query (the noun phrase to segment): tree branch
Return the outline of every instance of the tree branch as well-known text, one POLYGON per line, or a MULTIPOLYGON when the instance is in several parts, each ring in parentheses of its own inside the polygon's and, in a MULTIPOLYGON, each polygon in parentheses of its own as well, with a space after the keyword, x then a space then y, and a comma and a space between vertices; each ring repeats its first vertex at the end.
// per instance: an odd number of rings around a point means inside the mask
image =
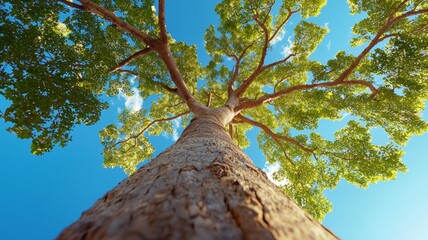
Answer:
POLYGON ((143 128, 140 132, 135 135, 130 136, 127 138, 119 141, 107 148, 103 151, 106 151, 115 147, 120 144, 124 143, 132 139, 137 140, 138 136, 139 137, 145 132, 153 125, 157 123, 162 122, 173 120, 190 113, 190 111, 186 111, 184 112, 168 118, 163 118, 151 121, 147 126, 143 128))
POLYGON ((271 68, 286 62, 292 57, 296 56, 298 54, 292 53, 290 54, 286 57, 283 59, 269 64, 262 67, 260 73, 261 73, 271 68))
POLYGON ((212 92, 210 92, 208 98, 208 100, 206 106, 209 107, 210 107, 211 103, 212 103, 212 99, 213 95, 212 92))
MULTIPOLYGON (((91 13, 99 15, 104 19, 111 22, 123 31, 129 33, 140 41, 144 43, 158 53, 161 59, 165 64, 170 74, 172 80, 175 84, 179 92, 179 94, 186 102, 192 112, 196 114, 207 108, 195 99, 188 89, 180 72, 173 56, 169 48, 168 42, 153 38, 138 29, 132 25, 124 21, 113 13, 93 2, 89 0, 79 0, 83 4, 74 6, 71 2, 65 2, 68 5, 82 10, 91 13)), ((164 13, 164 1, 160 0, 160 16, 159 23, 164 23, 164 18, 161 17, 164 13)), ((164 24, 160 26, 162 35, 166 34, 166 28, 164 24)), ((67 0, 57 0, 63 2, 67 0)))
POLYGON ((290 137, 282 135, 276 134, 265 125, 261 123, 250 119, 246 117, 241 114, 238 114, 236 117, 244 122, 254 126, 258 127, 263 130, 263 131, 274 139, 277 140, 282 140, 292 144, 296 146, 302 150, 309 153, 313 153, 313 150, 308 148, 304 146, 300 143, 290 137))
POLYGON ((149 47, 146 48, 137 52, 126 59, 120 62, 116 67, 112 68, 109 72, 111 73, 116 71, 120 69, 136 59, 149 53, 152 52, 153 49, 149 47))
POLYGON ((388 29, 401 19, 420 14, 428 13, 428 9, 424 9, 416 11, 414 10, 409 11, 397 17, 393 18, 394 14, 398 11, 400 7, 404 5, 408 1, 406 0, 398 5, 391 13, 387 21, 381 29, 377 33, 366 48, 364 49, 352 63, 335 81, 345 81, 348 76, 353 72, 360 62, 370 51, 375 45, 379 43, 385 39, 389 37, 394 36, 393 34, 382 36, 388 29))
POLYGON ((288 21, 294 13, 296 13, 301 9, 299 9, 292 11, 289 9, 287 9, 288 13, 289 13, 286 18, 277 28, 270 38, 269 41, 270 42, 274 39, 279 32, 288 21))
POLYGON ((80 10, 85 11, 85 7, 82 5, 77 4, 73 2, 70 2, 66 0, 58 0, 58 1, 67 5, 73 8, 79 9, 80 10))
MULTIPOLYGON (((168 85, 161 82, 155 81, 151 79, 147 80, 149 81, 157 85, 158 85, 164 89, 168 92, 172 93, 178 96, 180 96, 179 91, 175 88, 173 88, 169 86, 168 85)), ((122 69, 118 69, 117 72, 125 73, 128 74, 132 75, 136 77, 139 77, 139 74, 136 72, 130 70, 122 69)))
POLYGON ((235 69, 232 77, 228 84, 228 95, 231 96, 231 95, 234 91, 233 86, 235 83, 239 74, 239 71, 242 58, 244 57, 248 49, 253 46, 256 41, 254 41, 246 47, 240 55, 238 58, 236 55, 232 55, 231 58, 232 56, 235 60, 235 69))
POLYGON ((317 88, 332 88, 340 86, 345 86, 362 85, 368 87, 372 92, 372 97, 373 97, 380 92, 372 83, 361 80, 351 80, 347 81, 340 81, 326 82, 313 84, 303 85, 299 85, 293 86, 283 90, 271 94, 267 94, 255 100, 250 100, 248 99, 243 103, 235 108, 236 113, 243 110, 256 107, 262 105, 263 103, 271 101, 292 93, 296 91, 300 91, 312 89, 317 88))
POLYGON ((285 76, 280 80, 276 83, 275 84, 273 90, 275 92, 277 92, 277 90, 276 90, 279 85, 280 84, 285 81, 288 77, 289 77, 291 76, 287 75, 285 76))
POLYGON ((261 27, 264 33, 264 43, 261 55, 259 61, 258 65, 251 75, 249 76, 235 92, 236 97, 239 97, 243 95, 243 94, 246 90, 260 73, 266 57, 267 51, 269 44, 269 31, 265 25, 258 19, 258 15, 254 16, 254 19, 259 26, 261 27))
MULTIPOLYGON (((289 13, 285 20, 277 27, 272 35, 271 35, 265 24, 266 20, 262 22, 258 19, 257 13, 254 17, 254 19, 259 26, 260 26, 264 33, 264 44, 258 65, 254 71, 243 83, 236 91, 236 96, 239 97, 243 95, 246 90, 256 78, 258 76, 265 71, 275 66, 288 61, 292 57, 296 55, 294 53, 279 61, 263 66, 264 64, 270 42, 272 41, 282 28, 288 21, 293 14, 300 10, 291 11, 290 9, 287 9, 289 13)), ((269 13, 270 12, 272 5, 269 9, 269 13)))
POLYGON ((91 13, 96 14, 100 16, 104 19, 111 22, 123 31, 129 33, 140 41, 145 43, 147 45, 151 46, 155 40, 145 33, 141 31, 132 25, 124 21, 113 13, 104 8, 97 4, 89 0, 79 0, 83 5, 78 5, 68 1, 64 0, 57 0, 69 6, 91 13))
POLYGON ((167 32, 166 28, 165 11, 165 0, 159 0, 159 7, 158 22, 160 30, 160 39, 164 42, 166 43, 168 40, 167 32))
POLYGON ((391 20, 394 16, 395 13, 403 6, 408 2, 408 0, 404 0, 396 6, 389 15, 388 18, 388 20, 391 20))

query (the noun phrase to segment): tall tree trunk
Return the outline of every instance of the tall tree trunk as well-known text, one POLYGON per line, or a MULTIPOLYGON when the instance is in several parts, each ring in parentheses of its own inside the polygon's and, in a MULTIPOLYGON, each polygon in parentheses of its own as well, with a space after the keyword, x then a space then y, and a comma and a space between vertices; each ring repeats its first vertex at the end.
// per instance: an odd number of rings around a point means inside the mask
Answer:
POLYGON ((225 131, 223 127, 209 119, 199 118, 192 121, 177 142, 102 197, 87 211, 83 213, 80 219, 62 232, 58 239, 205 239, 336 239, 337 237, 301 209, 269 180, 233 142, 225 131))

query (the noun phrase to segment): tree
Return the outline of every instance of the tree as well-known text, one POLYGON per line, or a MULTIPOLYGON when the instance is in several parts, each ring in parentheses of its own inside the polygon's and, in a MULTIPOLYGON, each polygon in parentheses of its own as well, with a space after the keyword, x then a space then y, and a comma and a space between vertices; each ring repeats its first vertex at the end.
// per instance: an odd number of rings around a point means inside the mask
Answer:
MULTIPOLYGON (((283 190, 318 220, 332 208, 322 193, 324 189, 335 187, 341 178, 363 187, 375 182, 394 178, 397 172, 406 170, 400 159, 403 153, 401 149, 411 135, 426 132, 427 124, 419 117, 427 98, 427 20, 428 5, 422 1, 349 1, 353 14, 366 13, 366 17, 353 27, 357 37, 351 42, 354 46, 363 45, 361 53, 354 55, 342 51, 324 65, 309 58, 328 30, 311 22, 309 18, 318 15, 325 1, 241 1, 223 1, 215 8, 221 20, 218 26, 208 28, 204 39, 212 61, 206 66, 201 66, 197 60, 195 47, 174 41, 166 31, 163 0, 155 9, 153 1, 136 1, 131 4, 118 1, 81 1, 76 3, 63 0, 29 3, 2 1, 1 49, 2 57, 1 93, 14 103, 1 116, 15 125, 9 129, 20 137, 33 139, 32 152, 38 154, 51 150, 54 145, 65 146, 71 139, 69 133, 75 124, 91 124, 97 121, 102 110, 107 107, 102 94, 116 95, 120 89, 127 94, 132 94, 128 76, 133 75, 144 99, 154 95, 157 101, 149 111, 125 111, 119 116, 120 126, 109 125, 101 133, 106 166, 120 166, 130 173, 134 172, 138 163, 151 157, 153 149, 146 136, 172 131, 171 120, 182 118, 183 126, 188 126, 191 117, 196 119, 174 146, 122 184, 132 189, 131 183, 157 166, 162 166, 152 177, 156 180, 158 175, 182 178, 183 182, 175 187, 165 181, 154 182, 160 192, 153 193, 150 186, 116 195, 122 187, 109 192, 100 202, 120 204, 122 198, 131 199, 139 191, 146 192, 153 199, 164 199, 164 207, 171 203, 167 193, 174 193, 175 199, 184 195, 193 200, 201 197, 182 193, 183 189, 194 189, 190 182, 209 182, 217 179, 218 189, 208 183, 212 192, 224 197, 216 202, 219 209, 228 209, 229 215, 245 233, 251 229, 266 229, 275 228, 273 212, 266 197, 272 193, 267 183, 245 158, 227 140, 218 125, 225 126, 233 140, 241 147, 249 145, 244 133, 254 126, 260 128, 259 144, 269 162, 280 162, 281 168, 276 177, 289 181, 283 190), (294 29, 293 45, 283 59, 268 59, 272 44, 292 17, 300 21, 294 29), (211 148, 199 150, 205 155, 214 148, 220 151, 221 160, 214 157, 203 163, 179 162, 186 156, 174 157, 177 152, 191 154, 184 144, 203 138, 211 148), (335 134, 335 139, 329 140, 314 131, 320 119, 340 119, 345 112, 356 117, 335 134), (373 145, 369 130, 381 126, 389 135, 392 142, 384 146, 373 145), (238 207, 249 199, 252 211, 248 213, 238 207), (256 226, 243 224, 244 220, 264 216, 256 221, 256 226), (240 169, 237 162, 244 162, 247 169, 240 169), (186 132, 201 134, 191 139, 186 132), (212 129, 209 140, 205 128, 212 129), (258 212, 254 205, 262 206, 262 212, 258 212), (257 181, 257 187, 247 183, 257 181)), ((187 215, 177 215, 169 224, 180 221, 180 216, 191 217, 215 212, 206 205, 190 204, 187 200, 176 204, 188 210, 187 215)), ((208 232, 205 218, 195 218, 201 233, 208 232)), ((93 214, 104 215, 98 209, 105 205, 99 204, 87 213, 84 223, 93 214)), ((271 203, 277 207, 284 199, 271 203)), ((87 224, 78 226, 90 228, 95 225, 87 224)), ((139 181, 152 182, 149 177, 139 181)), ((119 214, 127 210, 120 208, 119 214)), ((275 234, 287 232, 278 230, 275 234)))

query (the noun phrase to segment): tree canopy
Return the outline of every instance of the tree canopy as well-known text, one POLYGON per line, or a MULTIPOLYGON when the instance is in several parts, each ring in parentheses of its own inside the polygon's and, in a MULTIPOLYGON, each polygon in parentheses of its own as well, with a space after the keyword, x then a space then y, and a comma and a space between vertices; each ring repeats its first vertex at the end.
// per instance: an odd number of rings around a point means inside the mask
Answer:
POLYGON ((0 93, 12 103, 0 116, 12 125, 8 130, 25 139, 32 139, 31 151, 35 154, 43 154, 57 145, 64 147, 70 140, 73 127, 80 124, 92 125, 99 120, 102 110, 109 107, 107 96, 115 96, 121 92, 131 96, 135 85, 143 98, 156 100, 149 109, 135 111, 125 110, 119 114, 119 124, 111 124, 100 132, 105 167, 123 167, 126 173, 133 173, 139 163, 152 157, 154 149, 147 136, 174 132, 173 120, 180 119, 182 126, 186 126, 191 118, 211 109, 230 109, 234 117, 224 122, 231 136, 240 147, 247 147, 250 143, 245 133, 253 127, 259 128, 258 145, 269 163, 279 163, 281 167, 276 174, 276 179, 287 179, 287 184, 281 187, 291 197, 317 219, 321 219, 332 207, 323 194, 323 190, 335 188, 341 178, 364 188, 371 183, 395 178, 397 173, 407 171, 402 161, 403 148, 411 136, 427 131, 428 125, 421 117, 428 95, 428 2, 421 0, 389 0, 385 1, 349 0, 350 12, 363 18, 353 27, 354 37, 349 44, 362 50, 356 55, 342 50, 324 64, 310 57, 329 30, 326 26, 318 25, 312 21, 320 13, 327 0, 223 0, 214 8, 220 19, 218 24, 210 26, 205 33, 205 48, 210 57, 209 63, 204 65, 198 61, 196 46, 177 41, 168 33, 165 21, 165 1, 140 0, 126 1, 100 0, 96 1, 82 0, 34 1, 0 0, 0 93), (274 43, 292 19, 296 22, 293 33, 288 33, 292 44, 280 59, 270 60, 274 43), (349 114, 347 125, 336 132, 332 140, 316 132, 319 122, 324 119, 339 120, 349 114), (389 144, 377 145, 372 142, 371 130, 380 127, 389 135, 389 144))

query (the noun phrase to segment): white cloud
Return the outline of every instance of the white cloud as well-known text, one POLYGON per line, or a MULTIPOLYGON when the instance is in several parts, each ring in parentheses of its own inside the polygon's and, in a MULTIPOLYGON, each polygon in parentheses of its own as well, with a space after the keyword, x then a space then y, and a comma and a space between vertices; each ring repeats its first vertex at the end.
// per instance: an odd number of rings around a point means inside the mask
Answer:
POLYGON ((327 46, 326 46, 328 51, 332 50, 331 49, 331 41, 328 41, 327 46))
POLYGON ((136 87, 132 88, 133 94, 134 95, 128 96, 125 93, 124 94, 120 88, 119 92, 119 98, 121 98, 125 99, 125 108, 131 111, 137 111, 141 109, 142 108, 143 100, 140 95, 140 92, 136 87))
POLYGON ((179 137, 178 132, 178 130, 181 124, 181 117, 173 120, 172 121, 173 131, 172 135, 172 139, 175 141, 177 141, 179 137))
POLYGON ((162 133, 162 137, 163 136, 168 139, 172 139, 173 141, 177 141, 179 137, 179 135, 178 131, 181 125, 182 117, 172 120, 171 121, 173 129, 172 135, 165 132, 162 133))
POLYGON ((327 21, 324 25, 324 28, 328 28, 329 23, 327 21))
POLYGON ((342 118, 343 119, 349 116, 351 116, 351 114, 345 111, 341 111, 340 113, 342 118))
POLYGON ((133 84, 134 84, 136 79, 138 79, 136 78, 138 77, 133 75, 129 77, 128 79, 132 85, 133 84))
POLYGON ((272 39, 271 44, 272 45, 274 45, 283 40, 284 37, 286 32, 283 28, 275 37, 275 38, 272 39))
POLYGON ((270 181, 272 181, 275 185, 279 186, 288 185, 290 184, 290 181, 288 179, 284 179, 280 181, 273 179, 273 174, 279 170, 280 168, 280 164, 277 162, 273 164, 266 162, 264 168, 262 169, 267 175, 270 181))
POLYGON ((285 57, 286 57, 292 53, 291 49, 293 48, 294 44, 292 40, 292 37, 291 36, 287 39, 288 45, 284 46, 281 54, 285 57))

